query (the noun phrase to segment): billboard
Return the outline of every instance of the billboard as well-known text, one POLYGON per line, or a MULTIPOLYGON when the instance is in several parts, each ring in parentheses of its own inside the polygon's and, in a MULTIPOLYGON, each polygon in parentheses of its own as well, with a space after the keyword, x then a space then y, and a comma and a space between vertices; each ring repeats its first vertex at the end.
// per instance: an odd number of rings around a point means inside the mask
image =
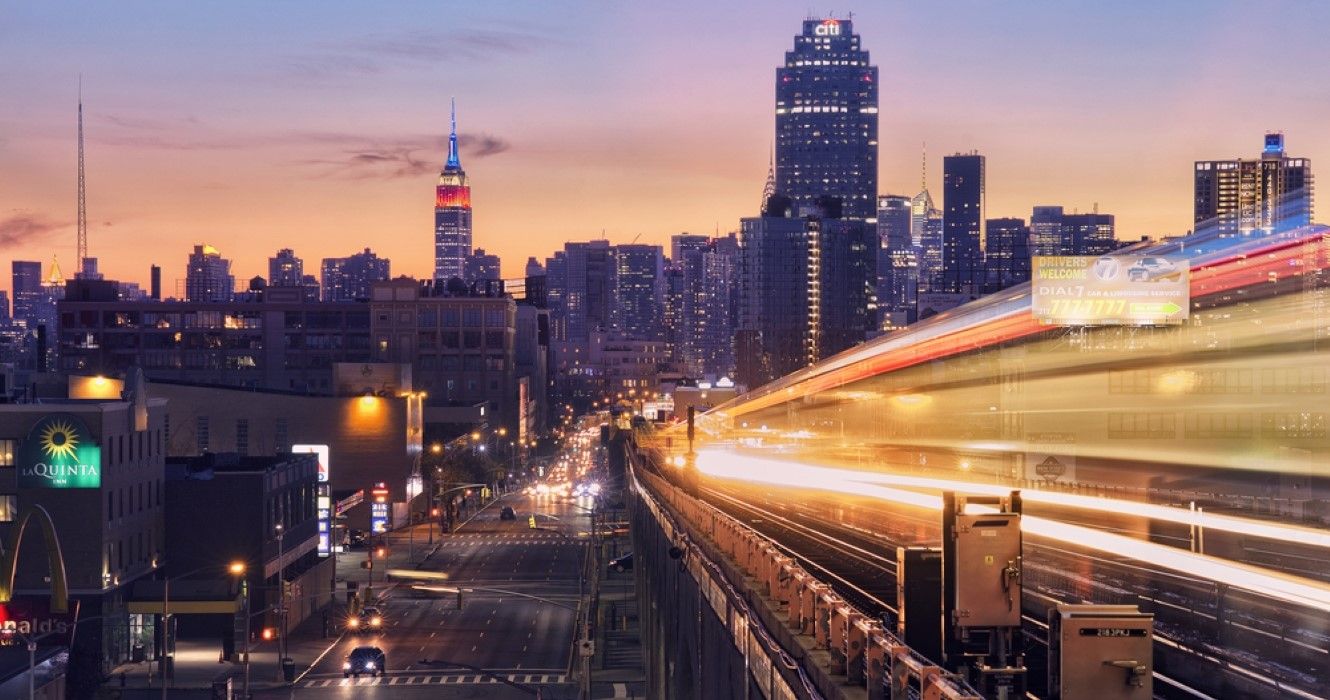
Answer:
POLYGON ((291 445, 291 453, 296 454, 315 453, 318 457, 318 483, 327 483, 329 480, 330 468, 329 464, 330 450, 329 445, 303 444, 291 445))
POLYGON ((1143 254, 1111 254, 1100 256, 1033 256, 1032 261, 1032 314, 1041 323, 1051 325, 1117 325, 1140 326, 1180 324, 1188 318, 1190 305, 1189 264, 1188 259, 1173 255, 1143 254))
POLYGON ((17 487, 22 488, 100 488, 101 454, 100 449, 84 421, 70 414, 53 414, 40 419, 29 432, 17 454, 17 487))

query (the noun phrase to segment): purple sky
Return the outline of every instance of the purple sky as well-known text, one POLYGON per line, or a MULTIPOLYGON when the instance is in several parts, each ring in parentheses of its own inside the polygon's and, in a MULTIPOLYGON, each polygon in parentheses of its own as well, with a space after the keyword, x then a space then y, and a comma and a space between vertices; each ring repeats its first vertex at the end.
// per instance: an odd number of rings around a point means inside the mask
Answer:
MULTIPOLYGON (((161 264, 169 295, 193 245, 208 241, 234 260, 238 279, 266 273, 266 258, 280 247, 293 247, 315 274, 321 257, 349 254, 367 245, 393 260, 394 274, 428 275, 431 269, 433 182, 444 157, 448 97, 457 96, 465 166, 472 179, 476 245, 503 256, 506 275, 518 275, 528 255, 543 258, 565 241, 599 237, 665 243, 674 232, 727 232, 758 206, 772 137, 774 70, 810 7, 804 2, 743 3, 397 3, 373 8, 357 3, 7 3, 0 16, 0 258, 49 260, 54 253, 72 273, 75 235, 75 105, 78 74, 84 74, 91 249, 110 278, 145 280, 150 263, 161 264)), ((1028 217, 1031 205, 1050 204, 1117 214, 1120 238, 1182 233, 1191 221, 1191 161, 1258 154, 1264 130, 1284 129, 1290 153, 1322 162, 1330 153, 1325 117, 1330 99, 1321 51, 1330 4, 1169 2, 1160 7, 1082 2, 870 3, 862 7, 813 8, 818 14, 854 12, 854 25, 881 72, 881 193, 913 194, 919 187, 920 143, 928 142, 930 187, 939 192, 942 154, 977 149, 988 156, 988 215, 1028 217)))

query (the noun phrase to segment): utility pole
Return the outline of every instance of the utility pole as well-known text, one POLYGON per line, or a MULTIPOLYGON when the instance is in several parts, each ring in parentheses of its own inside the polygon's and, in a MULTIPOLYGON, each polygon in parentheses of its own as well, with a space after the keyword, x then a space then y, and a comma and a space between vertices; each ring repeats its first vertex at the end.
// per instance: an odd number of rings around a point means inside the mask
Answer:
POLYGON ((282 681, 285 661, 287 657, 287 636, 288 632, 287 625, 288 618, 287 603, 287 589, 285 577, 284 544, 284 526, 279 522, 276 526, 279 554, 278 576, 281 630, 279 644, 278 681, 282 681))

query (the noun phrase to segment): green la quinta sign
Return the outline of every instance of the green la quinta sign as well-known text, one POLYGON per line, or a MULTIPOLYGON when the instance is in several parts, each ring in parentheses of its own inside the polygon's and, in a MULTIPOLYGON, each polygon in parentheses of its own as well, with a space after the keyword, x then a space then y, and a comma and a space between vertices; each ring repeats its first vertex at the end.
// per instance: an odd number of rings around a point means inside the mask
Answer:
POLYGON ((30 430, 17 455, 17 484, 19 488, 100 488, 101 457, 100 450, 84 422, 76 416, 65 414, 55 414, 43 418, 30 430))

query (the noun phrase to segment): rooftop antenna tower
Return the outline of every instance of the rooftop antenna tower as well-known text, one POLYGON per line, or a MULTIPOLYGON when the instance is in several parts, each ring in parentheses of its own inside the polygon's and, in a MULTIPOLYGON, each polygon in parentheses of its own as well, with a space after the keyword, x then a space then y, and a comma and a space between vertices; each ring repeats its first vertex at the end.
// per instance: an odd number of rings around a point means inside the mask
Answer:
POLYGON ((87 242, 86 197, 84 148, 83 109, 81 97, 81 73, 79 77, 78 102, 78 126, 77 147, 78 151, 77 198, 78 211, 77 216, 77 255, 78 261, 77 274, 81 276, 88 255, 87 242))

